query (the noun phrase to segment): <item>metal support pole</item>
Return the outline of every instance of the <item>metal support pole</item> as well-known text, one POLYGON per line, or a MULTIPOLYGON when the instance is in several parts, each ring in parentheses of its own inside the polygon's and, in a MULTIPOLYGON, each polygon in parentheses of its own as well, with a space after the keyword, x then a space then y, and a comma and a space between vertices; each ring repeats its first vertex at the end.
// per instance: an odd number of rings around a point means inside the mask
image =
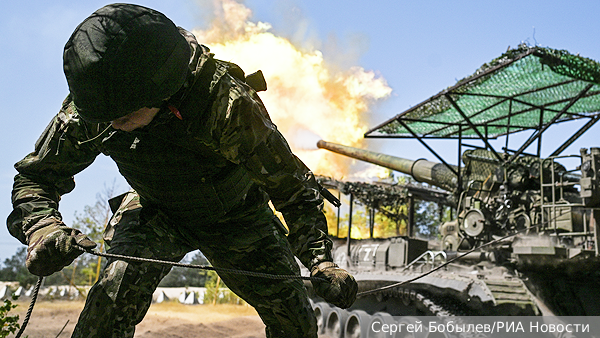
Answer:
MULTIPOLYGON (((336 237, 340 238, 339 237, 340 224, 341 208, 341 204, 337 206, 337 216, 336 233, 336 237)), ((341 191, 338 191, 338 200, 342 201, 341 200, 341 191)))
POLYGON ((502 161, 501 157, 489 143, 486 137, 485 138, 477 128, 460 108, 458 105, 451 97, 447 92, 446 94, 444 94, 445 97, 462 117, 469 126, 479 137, 485 144, 487 149, 491 150, 495 157, 500 161, 502 161))
POLYGON ((414 196, 410 194, 409 199, 409 211, 407 229, 407 236, 409 237, 413 237, 414 224, 415 218, 415 205, 414 196))
POLYGON ((347 250, 348 264, 350 264, 351 256, 351 236, 352 222, 353 204, 353 200, 354 198, 352 194, 350 194, 349 213, 348 224, 347 245, 347 250))
POLYGON ((512 113, 512 106, 513 100, 510 100, 509 103, 509 110, 507 120, 506 141, 505 139, 505 149, 508 149, 509 144, 510 126, 511 119, 512 113))
POLYGON ((403 126, 406 130, 410 132, 415 139, 416 139, 426 148, 441 162, 451 171, 458 176, 458 174, 454 168, 453 168, 439 155, 425 142, 423 141, 421 137, 417 135, 414 131, 411 130, 407 124, 402 121, 402 120, 398 119, 397 122, 403 126))
POLYGON ((462 160, 461 162, 462 148, 462 125, 459 125, 459 129, 458 148, 457 171, 457 196, 458 194, 459 196, 462 191, 463 184, 462 183, 461 166, 462 160))
POLYGON ((527 148, 544 132, 552 125, 561 117, 566 113, 568 109, 572 106, 592 88, 594 84, 590 84, 584 88, 576 97, 572 98, 568 104, 557 114, 540 130, 532 135, 520 148, 517 152, 514 153, 508 161, 509 164, 516 158, 527 148))
POLYGON ((559 155, 568 147, 582 135, 590 128, 600 119, 600 115, 596 115, 591 118, 587 123, 574 134, 569 139, 553 152, 550 156, 557 156, 559 155))
POLYGON ((600 220, 600 210, 594 209, 592 209, 592 214, 594 230, 594 235, 595 255, 598 256, 600 255, 599 241, 600 239, 600 225, 598 221, 600 220))
MULTIPOLYGON (((540 133, 538 137, 537 144, 537 156, 538 158, 541 157, 542 138, 542 134, 540 133)), ((540 131, 543 126, 544 110, 543 108, 541 109, 540 110, 540 116, 539 129, 540 131)))
POLYGON ((369 219, 368 217, 369 226, 370 238, 373 238, 374 236, 374 227, 375 219, 374 221, 375 215, 375 209, 373 208, 369 208, 369 219))

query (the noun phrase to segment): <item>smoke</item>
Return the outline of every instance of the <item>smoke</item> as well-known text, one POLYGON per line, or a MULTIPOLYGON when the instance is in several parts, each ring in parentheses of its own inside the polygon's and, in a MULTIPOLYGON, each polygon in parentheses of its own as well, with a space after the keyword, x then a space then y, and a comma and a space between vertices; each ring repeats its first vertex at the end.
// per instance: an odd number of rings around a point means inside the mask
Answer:
POLYGON ((303 50, 293 44, 290 40, 273 34, 269 23, 249 21, 252 11, 241 3, 231 0, 220 0, 215 2, 214 15, 208 28, 203 30, 197 29, 192 31, 200 42, 208 46, 218 59, 226 60, 237 64, 249 74, 261 69, 268 84, 268 91, 259 93, 273 121, 288 141, 292 149, 315 173, 335 177, 348 176, 352 160, 316 148, 316 142, 321 139, 353 146, 360 146, 367 128, 367 116, 370 106, 378 100, 387 98, 390 94, 391 90, 384 79, 373 72, 356 66, 342 69, 327 64, 321 51, 315 49, 303 50))
POLYGON ((289 129, 287 137, 288 142, 294 145, 294 148, 306 151, 317 150, 317 142, 322 138, 314 132, 308 129, 301 127, 293 127, 289 129))

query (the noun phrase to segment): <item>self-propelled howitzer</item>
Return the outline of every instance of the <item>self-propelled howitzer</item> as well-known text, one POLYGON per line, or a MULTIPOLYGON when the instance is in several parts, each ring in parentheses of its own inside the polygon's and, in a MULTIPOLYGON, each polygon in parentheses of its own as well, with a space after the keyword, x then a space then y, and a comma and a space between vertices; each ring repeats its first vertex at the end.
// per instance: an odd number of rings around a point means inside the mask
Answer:
MULTIPOLYGON (((581 149, 578 155, 561 155, 600 120, 600 62, 567 51, 521 45, 480 66, 476 72, 365 132, 365 138, 414 139, 424 145, 441 163, 419 160, 412 161, 321 142, 319 147, 389 168, 450 192, 455 211, 450 221, 439 225, 440 237, 427 241, 409 236, 361 239, 336 239, 335 261, 355 274, 361 295, 353 307, 344 311, 329 307, 321 300, 315 298, 315 306, 327 334, 335 333, 336 322, 346 333, 335 337, 362 337, 376 321, 388 323, 405 323, 414 315, 435 316, 435 320, 462 321, 456 315, 491 316, 531 315, 600 316, 600 225, 600 148, 581 149), (449 165, 427 142, 434 140, 458 140, 458 166, 449 165), (576 120, 584 121, 574 133, 562 128, 549 139, 547 131, 562 123, 576 120), (547 149, 549 140, 563 142, 557 148, 547 149), (522 132, 525 142, 516 141, 511 135, 522 132), (542 150, 551 154, 546 158, 541 158, 542 150)), ((415 212, 424 212, 411 207, 408 221, 415 212)))
MULTIPOLYGON (((582 232, 591 215, 583 210, 583 201, 577 186, 593 188, 595 183, 590 182, 589 174, 583 175, 588 177, 582 181, 582 175, 569 170, 553 159, 541 159, 534 156, 522 155, 509 162, 509 156, 504 156, 505 160, 500 160, 490 151, 478 148, 465 151, 462 156, 464 166, 460 168, 456 166, 421 159, 410 160, 320 140, 316 146, 350 157, 375 164, 410 175, 416 180, 444 189, 452 193, 449 203, 457 208, 456 219, 440 225, 440 232, 443 237, 443 250, 468 250, 493 238, 536 225, 536 231, 551 229, 558 232, 582 232)), ((590 154, 584 149, 581 154, 583 163, 597 163, 599 150, 594 148, 590 154)))
MULTIPOLYGON (((415 179, 451 192, 455 208, 454 219, 439 225, 441 242, 428 242, 408 236, 400 236, 387 239, 337 240, 335 251, 336 263, 346 267, 356 275, 360 290, 365 291, 412 278, 453 257, 464 257, 433 274, 400 287, 360 298, 348 314, 356 316, 383 312, 394 315, 423 314, 438 316, 442 313, 482 315, 530 315, 534 314, 577 315, 600 315, 600 262, 598 254, 598 232, 596 220, 600 219, 598 177, 600 173, 600 148, 582 149, 580 155, 572 156, 580 161, 575 169, 567 170, 560 160, 567 156, 557 156, 545 159, 523 154, 511 160, 509 155, 496 156, 486 149, 469 149, 462 154, 462 167, 424 160, 410 160, 319 140, 318 147, 410 175, 415 179)), ((330 309, 317 299, 318 310, 330 309)))

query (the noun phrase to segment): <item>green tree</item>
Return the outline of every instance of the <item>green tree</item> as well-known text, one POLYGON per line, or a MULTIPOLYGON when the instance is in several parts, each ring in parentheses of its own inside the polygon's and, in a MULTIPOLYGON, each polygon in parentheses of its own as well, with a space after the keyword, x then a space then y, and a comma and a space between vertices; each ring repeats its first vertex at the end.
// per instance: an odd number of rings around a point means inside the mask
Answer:
POLYGON ((405 204, 395 206, 385 206, 378 210, 375 216, 375 226, 374 237, 379 238, 385 238, 397 236, 407 235, 407 224, 408 220, 407 213, 407 205, 405 204))
POLYGON ((206 293, 204 297, 204 303, 207 304, 242 304, 245 302, 235 294, 236 293, 231 292, 219 277, 215 271, 207 271, 207 278, 205 286, 206 288, 206 293), (220 292, 221 289, 224 289, 223 292, 220 292))
POLYGON ((437 235, 439 233, 438 229, 440 224, 439 213, 439 207, 436 203, 424 201, 418 201, 415 205, 416 212, 415 213, 415 235, 423 238, 430 239, 434 239, 437 235))
POLYGON ((17 281, 20 285, 24 287, 28 287, 36 283, 38 277, 30 273, 27 269, 25 264, 27 252, 27 247, 24 246, 19 248, 13 256, 5 260, 0 269, 0 280, 5 281, 17 281))
POLYGON ((17 305, 12 303, 9 299, 5 299, 0 307, 0 337, 7 337, 9 334, 14 333, 20 328, 20 324, 18 323, 19 315, 9 315, 9 311, 17 307, 17 305))

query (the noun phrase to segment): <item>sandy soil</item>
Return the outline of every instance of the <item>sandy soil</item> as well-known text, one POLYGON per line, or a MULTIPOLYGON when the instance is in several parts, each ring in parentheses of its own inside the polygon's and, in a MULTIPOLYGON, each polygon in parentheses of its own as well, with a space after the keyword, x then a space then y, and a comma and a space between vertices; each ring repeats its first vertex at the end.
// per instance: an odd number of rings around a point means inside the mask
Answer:
MULTIPOLYGON (((153 304, 143 322, 137 325, 135 338, 193 338, 197 337, 210 338, 222 337, 243 338, 265 338, 264 326, 254 309, 248 306, 238 305, 197 305, 193 306, 180 304, 176 302, 153 304)), ((84 303, 80 301, 56 301, 52 302, 44 301, 39 301, 35 306, 31 319, 23 335, 32 338, 55 338, 65 325, 64 331, 57 337, 70 337, 71 334, 84 303)), ((22 321, 29 304, 18 302, 18 307, 9 313, 13 314, 19 314, 22 321)))

